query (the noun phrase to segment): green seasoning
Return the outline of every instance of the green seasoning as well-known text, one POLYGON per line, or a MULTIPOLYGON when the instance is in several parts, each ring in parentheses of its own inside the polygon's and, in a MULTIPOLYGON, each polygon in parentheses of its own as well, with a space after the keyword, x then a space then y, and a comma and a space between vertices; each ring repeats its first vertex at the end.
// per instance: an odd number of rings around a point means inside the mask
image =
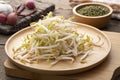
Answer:
POLYGON ((109 9, 103 6, 97 5, 87 5, 89 6, 85 6, 77 10, 78 13, 82 15, 89 16, 101 16, 106 14, 109 13, 109 9))

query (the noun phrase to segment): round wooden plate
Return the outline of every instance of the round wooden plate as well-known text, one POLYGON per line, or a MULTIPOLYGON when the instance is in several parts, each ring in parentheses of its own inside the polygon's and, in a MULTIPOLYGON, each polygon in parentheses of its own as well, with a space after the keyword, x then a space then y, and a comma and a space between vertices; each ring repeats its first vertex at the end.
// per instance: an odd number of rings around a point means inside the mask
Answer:
POLYGON ((73 24, 76 24, 80 26, 76 28, 78 29, 77 30, 81 31, 80 32, 89 34, 89 35, 94 37, 98 36, 100 37, 102 42, 104 42, 104 43, 101 47, 97 47, 95 48, 93 53, 86 58, 87 63, 80 63, 80 57, 77 57, 77 58, 74 63, 72 63, 68 61, 61 61, 55 65, 53 66, 52 66, 45 61, 42 61, 38 64, 24 64, 17 60, 13 59, 13 55, 14 53, 12 52, 12 48, 16 48, 16 47, 20 46, 20 45, 22 42, 23 37, 28 34, 32 32, 33 30, 33 28, 32 27, 28 27, 21 30, 10 37, 7 41, 5 46, 5 50, 7 55, 12 62, 18 66, 24 69, 35 72, 43 74, 61 75, 71 74, 85 71, 94 67, 104 61, 105 57, 106 58, 110 51, 111 47, 111 43, 107 36, 104 33, 97 29, 91 26, 85 24, 77 23, 73 22, 73 24))

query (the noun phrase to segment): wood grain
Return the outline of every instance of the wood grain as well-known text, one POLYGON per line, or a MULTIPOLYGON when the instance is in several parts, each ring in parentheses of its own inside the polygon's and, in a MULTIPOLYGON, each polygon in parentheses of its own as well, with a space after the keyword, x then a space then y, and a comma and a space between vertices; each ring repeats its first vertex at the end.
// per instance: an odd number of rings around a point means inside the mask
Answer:
MULTIPOLYGON (((120 61, 120 52, 119 54, 120 50, 120 42, 119 44, 120 38, 119 39, 120 33, 109 32, 105 32, 108 36, 110 39, 112 44, 112 48, 110 54, 104 62, 100 65, 96 67, 95 68, 85 72, 71 75, 64 76, 60 76, 63 77, 64 79, 64 77, 68 79, 69 80, 69 79, 86 80, 110 80, 112 77, 113 73, 116 68, 120 66, 119 59, 120 61)), ((23 70, 19 68, 15 68, 17 67, 15 66, 11 63, 10 64, 9 60, 6 60, 6 62, 4 64, 7 75, 16 76, 24 78, 24 75, 21 74, 28 74, 28 76, 34 75, 36 73, 29 72, 31 73, 27 73, 28 71, 23 70), (19 72, 19 75, 15 75, 13 74, 18 74, 19 72), (11 71, 15 70, 14 71, 14 72, 11 71), (19 71, 20 70, 22 71, 19 71)), ((42 74, 37 74, 36 77, 40 76, 42 74)), ((33 79, 30 77, 29 77, 29 78, 33 79)), ((44 80, 44 78, 42 79, 44 80)))
MULTIPOLYGON (((110 58, 108 55, 108 57, 105 62, 106 63, 104 63, 94 69, 96 70, 101 69, 98 67, 104 66, 102 67, 106 66, 104 67, 106 68, 102 70, 105 70, 105 72, 108 72, 105 69, 107 68, 111 69, 110 68, 110 66, 115 66, 110 63, 114 63, 116 61, 118 63, 120 62, 118 61, 120 56, 118 56, 115 54, 119 54, 120 50, 120 42, 119 44, 120 38, 120 33, 113 33, 116 32, 120 32, 120 22, 117 20, 115 20, 111 19, 108 24, 109 25, 107 25, 103 28, 100 30, 113 31, 115 32, 106 32, 110 39, 111 39, 112 43, 112 52, 113 52, 112 56, 110 52, 110 58), (115 55, 117 56, 117 61, 112 59, 115 59, 115 55), (110 61, 114 60, 113 61, 113 62, 110 61)), ((56 7, 56 9, 54 13, 56 15, 62 15, 68 18, 72 15, 72 10, 70 9, 72 9, 68 1, 70 0, 35 0, 39 2, 43 1, 46 2, 54 3, 56 7)), ((0 44, 3 44, 1 45, 3 46, 0 45, 0 56, 1 54, 0 59, 0 66, 1 64, 0 69, 1 69, 0 72, 0 80, 25 80, 27 79, 23 79, 11 77, 6 76, 4 73, 3 63, 6 58, 6 56, 4 50, 4 45, 6 41, 10 36, 11 35, 4 35, 0 34, 0 44)), ((99 80, 110 80, 110 79, 112 76, 113 72, 108 73, 110 74, 105 73, 107 74, 101 74, 104 72, 100 72, 98 73, 94 73, 94 76, 92 76, 89 74, 91 77, 88 76, 88 79, 87 76, 85 80, 94 80, 92 79, 96 80, 94 79, 99 80), (104 79, 102 79, 99 77, 95 75, 100 75, 98 76, 102 75, 104 79), (109 74, 109 78, 108 76, 109 74), (93 78, 94 77, 96 78, 93 78), (105 77, 107 78, 104 78, 105 77)), ((21 3, 26 0, 4 0, 10 2, 11 4, 15 4, 15 2, 17 6, 18 5, 20 1, 21 3)), ((75 77, 78 78, 73 80, 81 80, 79 77, 80 73, 79 75, 78 73, 75 77)), ((118 65, 119 67, 119 63, 117 66, 112 69, 112 71, 117 68, 118 65)), ((73 76, 70 75, 66 77, 72 78, 73 76)), ((85 73, 89 73, 87 72, 86 72, 82 74, 85 75, 85 73)), ((94 70, 91 72, 95 72, 94 70)), ((67 79, 65 80, 69 80, 71 79, 67 79)), ((81 77, 83 75, 80 76, 81 77)), ((48 80, 50 80, 49 78, 48 80)), ((56 80, 58 80, 57 78, 56 80)), ((61 80, 63 80, 62 78, 61 80)), ((119 80, 120 78, 118 79, 119 80)))

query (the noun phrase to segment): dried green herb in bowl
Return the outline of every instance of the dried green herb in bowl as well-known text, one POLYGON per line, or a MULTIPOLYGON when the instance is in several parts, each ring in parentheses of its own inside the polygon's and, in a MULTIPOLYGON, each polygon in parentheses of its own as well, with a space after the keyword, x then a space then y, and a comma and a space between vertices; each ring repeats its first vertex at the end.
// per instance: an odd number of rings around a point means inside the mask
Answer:
POLYGON ((100 28, 104 27, 108 22, 113 11, 113 10, 109 5, 102 3, 96 3, 98 2, 94 3, 89 2, 87 3, 82 3, 78 5, 76 5, 73 9, 73 11, 74 21, 87 24, 91 25, 95 27, 100 28))
POLYGON ((102 16, 109 13, 109 9, 106 7, 99 5, 86 5, 88 6, 84 6, 76 11, 78 12, 78 13, 82 15, 89 16, 102 16))

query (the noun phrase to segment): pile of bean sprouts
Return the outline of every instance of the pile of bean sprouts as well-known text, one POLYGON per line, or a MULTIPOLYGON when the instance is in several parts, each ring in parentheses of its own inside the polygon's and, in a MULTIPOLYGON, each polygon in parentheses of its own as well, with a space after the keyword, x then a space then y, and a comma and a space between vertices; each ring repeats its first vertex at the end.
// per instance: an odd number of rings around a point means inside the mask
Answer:
MULTIPOLYGON (((68 19, 66 19, 62 16, 58 16, 52 17, 52 13, 50 13, 42 20, 40 20, 37 22, 32 23, 31 25, 34 29, 33 33, 27 34, 27 36, 25 36, 23 42, 17 49, 13 48, 14 55, 13 58, 22 62, 23 63, 31 63, 31 64, 35 63, 39 63, 40 60, 44 60, 50 64, 53 65, 57 64, 60 61, 69 61, 73 62, 75 61, 77 56, 81 56, 80 58, 80 62, 83 62, 89 55, 89 54, 95 46, 96 47, 100 46, 102 45, 98 45, 94 42, 93 38, 91 38, 89 34, 85 34, 80 32, 81 31, 77 31, 74 27, 79 25, 74 24, 68 19)), ((100 37, 99 40, 100 42, 100 37)))

